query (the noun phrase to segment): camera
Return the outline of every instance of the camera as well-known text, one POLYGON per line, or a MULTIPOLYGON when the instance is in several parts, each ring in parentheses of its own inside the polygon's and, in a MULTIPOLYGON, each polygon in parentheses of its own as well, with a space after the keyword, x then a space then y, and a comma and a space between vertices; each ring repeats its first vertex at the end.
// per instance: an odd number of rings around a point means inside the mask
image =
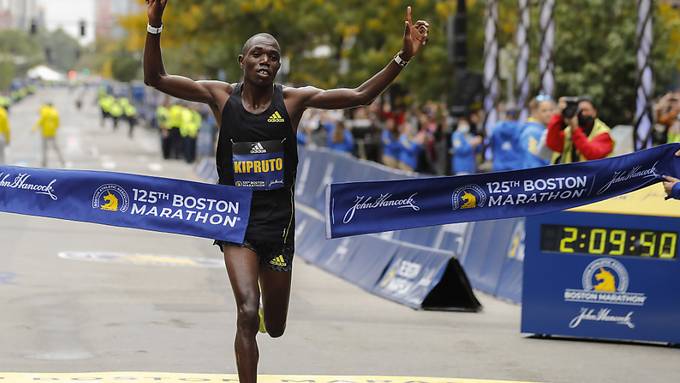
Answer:
POLYGON ((564 98, 566 102, 566 106, 562 112, 562 116, 566 119, 570 119, 574 117, 577 113, 578 112, 578 108, 579 98, 577 97, 564 97, 564 98))

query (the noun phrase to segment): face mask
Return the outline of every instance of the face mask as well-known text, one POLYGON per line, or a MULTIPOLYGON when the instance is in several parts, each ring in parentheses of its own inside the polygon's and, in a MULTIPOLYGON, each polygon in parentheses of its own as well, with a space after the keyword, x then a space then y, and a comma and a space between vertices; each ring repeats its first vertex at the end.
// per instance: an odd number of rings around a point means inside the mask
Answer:
POLYGON ((578 125, 587 130, 591 130, 594 125, 594 117, 590 116, 585 116, 580 113, 579 112, 578 119, 578 125))
POLYGON ((470 125, 466 123, 459 123, 457 127, 457 131, 465 134, 470 132, 470 125))

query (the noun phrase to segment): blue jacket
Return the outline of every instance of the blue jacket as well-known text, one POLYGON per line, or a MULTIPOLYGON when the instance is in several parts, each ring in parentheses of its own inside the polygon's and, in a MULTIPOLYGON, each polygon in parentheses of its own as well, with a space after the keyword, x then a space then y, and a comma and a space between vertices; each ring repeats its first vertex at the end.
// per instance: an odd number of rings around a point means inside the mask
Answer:
POLYGON ((517 121, 501 121, 493 129, 491 137, 491 141, 493 156, 493 161, 492 165, 494 171, 521 169, 523 166, 523 157, 519 142, 520 131, 521 127, 517 121))
POLYGON ((457 131, 452 134, 452 143, 453 155, 451 160, 452 162, 451 167, 453 174, 472 174, 476 173, 477 169, 475 156, 476 152, 475 148, 469 144, 467 134, 457 131))
POLYGON ((339 142, 334 143, 332 139, 333 137, 335 128, 333 128, 331 132, 329 132, 327 140, 327 146, 331 149, 348 153, 353 153, 354 143, 352 133, 347 129, 344 131, 343 140, 339 142))
POLYGON ((523 163, 523 168, 532 168, 550 165, 550 161, 539 156, 539 146, 543 137, 546 132, 546 128, 538 122, 534 121, 529 121, 522 127, 520 135, 519 142, 521 150, 523 163))
POLYGON ((401 145, 398 136, 396 139, 388 130, 383 130, 382 135, 382 141, 383 155, 390 157, 397 161, 399 160, 401 149, 401 145))
POLYGON ((418 167, 418 161, 420 153, 422 146, 415 142, 410 140, 406 134, 402 134, 399 138, 399 142, 401 147, 399 158, 400 162, 408 166, 415 171, 418 167))

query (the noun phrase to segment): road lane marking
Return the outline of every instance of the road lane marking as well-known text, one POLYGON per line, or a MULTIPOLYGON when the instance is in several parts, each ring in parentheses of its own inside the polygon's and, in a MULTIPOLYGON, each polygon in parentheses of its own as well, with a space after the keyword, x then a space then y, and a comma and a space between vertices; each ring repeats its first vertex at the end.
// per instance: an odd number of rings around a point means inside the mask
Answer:
MULTIPOLYGON (((171 383, 199 382, 214 383, 238 383, 238 376, 233 374, 191 374, 148 372, 117 372, 85 373, 6 373, 0 372, 0 382, 23 383, 49 382, 58 383, 92 382, 105 383, 150 383, 154 382, 171 383)), ((354 376, 278 375, 258 375, 258 382, 263 383, 530 383, 517 381, 450 378, 408 377, 376 376, 354 376)))

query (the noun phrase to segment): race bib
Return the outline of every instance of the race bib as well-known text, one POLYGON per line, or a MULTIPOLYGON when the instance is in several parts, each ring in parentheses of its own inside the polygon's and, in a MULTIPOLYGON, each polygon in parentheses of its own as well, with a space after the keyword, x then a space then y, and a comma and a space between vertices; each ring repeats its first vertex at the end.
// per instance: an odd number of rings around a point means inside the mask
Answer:
POLYGON ((282 140, 272 140, 274 141, 254 142, 232 142, 233 163, 235 187, 246 187, 255 190, 271 190, 283 188, 284 184, 284 153, 282 140))

